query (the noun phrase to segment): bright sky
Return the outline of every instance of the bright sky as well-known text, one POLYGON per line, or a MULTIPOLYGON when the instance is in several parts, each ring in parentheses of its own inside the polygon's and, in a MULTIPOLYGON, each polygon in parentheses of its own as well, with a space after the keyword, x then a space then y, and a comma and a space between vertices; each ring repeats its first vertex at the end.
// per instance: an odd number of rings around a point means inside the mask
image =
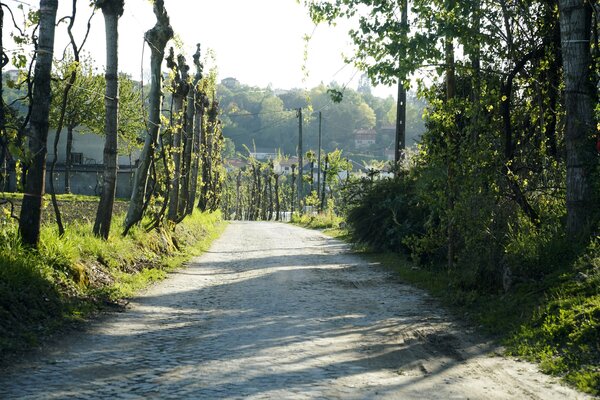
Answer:
MULTIPOLYGON (((333 27, 322 25, 315 28, 304 8, 294 0, 165 0, 165 4, 172 26, 184 45, 185 55, 191 65, 196 43, 201 43, 204 55, 207 48, 214 50, 220 78, 234 77, 245 84, 265 87, 270 84, 275 88, 313 87, 321 82, 327 84, 334 80, 355 89, 361 74, 352 65, 344 66, 342 53, 351 54, 351 44, 347 34, 348 26, 340 25, 333 27), (309 78, 304 82, 302 68, 305 42, 303 36, 313 34, 309 45, 308 64, 309 78)), ((125 0, 125 14, 120 20, 120 69, 139 79, 141 74, 143 34, 155 24, 151 3, 147 0, 125 0)), ((105 49, 103 17, 99 11, 92 21, 92 31, 85 49, 93 54, 97 63, 104 64, 105 49)), ((79 1, 78 19, 79 33, 83 30, 90 12, 87 1, 79 1)), ((71 1, 61 0, 58 18, 70 14, 71 1)), ((66 34, 60 34, 54 51, 61 52, 66 44, 66 34)), ((394 88, 381 87, 374 91, 377 95, 386 96, 395 92, 394 88)), ((144 73, 148 74, 150 52, 147 47, 144 56, 144 73)), ((23 1, 5 0, 12 6, 23 1)), ((37 6, 38 2, 34 0, 27 0, 27 3, 37 6)), ((66 25, 62 25, 58 32, 66 32, 66 25)))

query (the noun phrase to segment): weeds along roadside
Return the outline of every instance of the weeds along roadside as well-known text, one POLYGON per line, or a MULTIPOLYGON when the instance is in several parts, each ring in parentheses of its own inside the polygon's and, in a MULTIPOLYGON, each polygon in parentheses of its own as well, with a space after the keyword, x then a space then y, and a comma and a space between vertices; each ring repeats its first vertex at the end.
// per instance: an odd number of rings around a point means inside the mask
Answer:
MULTIPOLYGON (((220 213, 202 213, 195 211, 172 231, 161 229, 147 232, 141 227, 134 227, 126 238, 116 233, 106 241, 93 236, 90 222, 69 224, 64 237, 59 238, 54 225, 43 226, 39 250, 33 251, 23 248, 18 238, 17 224, 7 219, 2 219, 0 230, 0 366, 14 355, 40 345, 45 338, 72 323, 85 320, 93 314, 104 309, 113 309, 141 289, 154 282, 165 278, 169 272, 179 267, 192 257, 200 254, 208 248, 211 242, 219 236, 225 226, 220 213)), ((119 232, 123 222, 122 216, 113 220, 114 228, 112 232, 119 232)))

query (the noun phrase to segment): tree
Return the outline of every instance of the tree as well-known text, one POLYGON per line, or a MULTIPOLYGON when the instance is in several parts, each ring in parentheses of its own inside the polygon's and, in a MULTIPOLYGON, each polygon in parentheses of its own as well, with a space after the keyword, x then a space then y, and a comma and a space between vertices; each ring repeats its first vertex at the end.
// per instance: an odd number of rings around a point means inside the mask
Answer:
POLYGON ((193 106, 194 107, 193 146, 193 162, 191 174, 191 182, 186 214, 191 214, 195 205, 197 191, 201 152, 201 142, 204 130, 204 118, 205 112, 208 106, 208 99, 204 90, 200 87, 200 83, 203 77, 203 65, 200 59, 200 45, 198 45, 197 50, 193 58, 196 71, 193 88, 196 93, 193 106))
POLYGON ((362 128, 366 128, 370 129, 375 128, 376 122, 376 117, 375 113, 367 103, 362 102, 358 105, 355 116, 355 126, 362 128))
MULTIPOLYGON (((186 103, 185 123, 183 129, 185 139, 183 152, 182 183, 181 203, 180 208, 183 216, 188 215, 192 212, 195 198, 195 193, 191 195, 192 185, 191 181, 192 177, 192 167, 193 169, 192 158, 198 152, 194 153, 195 139, 194 131, 195 103, 198 86, 201 76, 198 75, 198 70, 195 75, 188 91, 186 103)), ((194 63, 200 58, 200 44, 197 44, 197 50, 193 57, 194 63)), ((197 189, 194 185, 193 190, 197 189)))
MULTIPOLYGON (((70 39, 70 43, 73 54, 73 66, 65 77, 66 83, 62 89, 59 108, 53 147, 53 152, 54 156, 50 168, 50 186, 52 203, 54 208, 56 220, 58 228, 59 236, 64 236, 64 228, 54 186, 54 173, 58 158, 58 145, 61 133, 64 126, 66 111, 70 93, 77 79, 78 71, 77 67, 80 60, 80 51, 87 39, 90 27, 88 22, 88 30, 81 46, 78 46, 73 35, 73 28, 75 23, 77 12, 77 1, 73 0, 72 5, 72 15, 66 18, 70 21, 67 29, 70 39)), ((67 177, 70 173, 70 169, 64 172, 67 177)), ((67 163, 70 167, 70 159, 67 163)))
MULTIPOLYGON (((3 5, 0 5, 0 66, 0 78, 2 78, 2 69, 8 64, 9 60, 8 56, 4 51, 3 41, 4 23, 4 12, 3 5)), ((4 101, 2 96, 3 88, 3 79, 0 79, 0 123, 4 124, 4 101)))
POLYGON ((94 234, 108 240, 112 218, 113 207, 116 191, 117 167, 118 121, 118 32, 118 21, 124 10, 124 0, 97 0, 95 5, 102 10, 105 22, 107 60, 105 77, 106 81, 105 102, 106 113, 105 120, 104 168, 102 190, 93 230, 94 234))
POLYGON ((57 65, 52 82, 52 102, 50 110, 50 126, 58 127, 61 114, 62 95, 65 91, 67 86, 71 86, 65 105, 64 122, 67 132, 67 136, 65 152, 65 174, 64 179, 65 193, 70 193, 70 181, 72 165, 72 146, 75 129, 81 126, 95 127, 98 114, 104 116, 101 98, 95 94, 101 92, 103 84, 98 76, 94 76, 91 59, 77 62, 68 55, 57 65), (73 83, 69 83, 73 71, 75 71, 75 79, 73 83))
POLYGON ((145 33, 145 41, 150 44, 151 52, 151 74, 152 78, 149 99, 149 105, 148 126, 143 148, 135 175, 132 194, 125 221, 124 234, 128 232, 131 227, 142 219, 150 166, 153 162, 155 148, 157 144, 159 130, 161 125, 160 112, 162 97, 161 85, 162 79, 161 67, 164 56, 164 50, 168 41, 173 37, 174 32, 170 25, 168 15, 164 7, 164 0, 155 0, 153 8, 157 21, 154 27, 145 33))
POLYGON ((594 146, 594 104, 597 99, 594 89, 595 82, 591 75, 593 68, 590 43, 592 14, 591 2, 572 0, 559 0, 560 26, 565 87, 566 131, 567 182, 566 191, 567 219, 566 229, 569 236, 577 241, 587 238, 594 221, 598 217, 597 204, 597 196, 592 189, 592 175, 597 164, 594 146))
POLYGON ((183 55, 179 55, 176 63, 173 49, 171 46, 169 55, 166 60, 169 68, 173 71, 172 90, 172 97, 173 107, 171 111, 171 119, 170 134, 168 142, 173 162, 173 178, 169 184, 169 197, 168 218, 172 221, 177 221, 179 215, 181 166, 182 150, 181 146, 185 115, 184 102, 190 88, 188 81, 188 72, 189 68, 185 63, 185 59, 183 55))
POLYGON ((19 225, 22 240, 25 245, 37 247, 39 240, 41 217, 42 198, 45 188, 46 159, 47 151, 46 145, 48 133, 50 100, 51 100, 51 72, 54 43, 55 25, 58 2, 57 0, 40 0, 40 15, 39 19, 40 25, 34 77, 34 88, 32 98, 30 128, 28 148, 31 159, 27 172, 19 225))
POLYGON ((307 160, 310 164, 310 175, 311 176, 307 177, 310 184, 310 190, 311 192, 316 189, 314 189, 314 165, 317 159, 316 160, 316 155, 315 151, 309 149, 306 153, 306 158, 307 160))
POLYGON ((143 113, 143 102, 141 89, 139 84, 132 80, 131 76, 120 72, 119 77, 119 98, 118 119, 119 123, 118 130, 119 141, 118 154, 123 155, 127 155, 131 158, 133 152, 141 147, 140 140, 145 127, 145 123, 143 113))
POLYGON ((3 190, 5 186, 5 182, 8 181, 6 174, 8 168, 6 168, 6 163, 8 156, 8 145, 6 125, 6 116, 3 92, 3 75, 2 71, 9 61, 8 55, 4 51, 3 41, 4 21, 4 12, 3 5, 0 3, 0 167, 2 170, 0 177, 0 190, 3 190))
POLYGON ((370 80, 367 74, 363 73, 360 78, 357 89, 357 93, 358 92, 364 95, 371 95, 372 88, 370 80))

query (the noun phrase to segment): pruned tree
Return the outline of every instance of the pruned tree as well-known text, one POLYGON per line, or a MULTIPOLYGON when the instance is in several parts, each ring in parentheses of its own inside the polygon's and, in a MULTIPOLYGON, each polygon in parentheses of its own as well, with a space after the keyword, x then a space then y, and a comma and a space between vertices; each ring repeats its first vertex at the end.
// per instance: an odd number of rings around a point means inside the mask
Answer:
POLYGON ((169 18, 164 6, 164 0, 155 0, 153 6, 154 13, 157 19, 155 26, 145 33, 145 41, 150 44, 151 52, 151 74, 152 78, 149 97, 149 103, 148 126, 143 148, 135 175, 132 194, 125 221, 124 234, 128 232, 131 227, 142 220, 144 208, 150 167, 153 163, 155 150, 158 143, 158 136, 161 125, 160 110, 162 99, 162 63, 167 42, 173 37, 174 33, 169 22, 169 18))
POLYGON ((191 166, 190 187, 186 211, 187 214, 191 214, 195 205, 198 185, 198 179, 200 166, 201 144, 204 128, 204 117, 206 109, 208 106, 208 98, 200 86, 200 82, 203 77, 203 65, 200 59, 200 44, 198 44, 196 53, 193 58, 196 69, 193 86, 195 93, 193 105, 194 118, 193 123, 192 165, 191 166))
POLYGON ((172 83, 172 101, 173 101, 171 133, 170 142, 170 151, 174 167, 172 172, 173 178, 170 183, 169 188, 169 196, 168 219, 175 222, 179 221, 181 179, 182 171, 182 135, 185 134, 184 127, 186 115, 184 104, 186 98, 190 87, 188 80, 188 72, 189 68, 185 62, 185 58, 182 54, 177 56, 177 61, 175 61, 173 48, 171 48, 167 61, 167 66, 172 69, 174 76, 172 83))
POLYGON ((112 218, 114 201, 116 194, 118 133, 118 107, 119 103, 118 94, 118 22, 124 11, 124 0, 96 0, 95 6, 102 10, 105 23, 106 45, 106 70, 105 77, 106 81, 105 102, 106 113, 105 118, 105 127, 104 168, 102 188, 100 199, 93 229, 94 234, 108 240, 112 218))
MULTIPOLYGON (((221 122, 219 119, 219 102, 213 99, 208 110, 206 134, 202 136, 201 153, 202 184, 199 197, 198 208, 203 211, 213 211, 218 210, 221 193, 222 176, 221 175, 221 152, 223 141, 221 126, 221 122)), ((260 197, 261 190, 259 181, 257 191, 260 197)), ((260 173, 257 171, 257 179, 260 180, 260 173)))
MULTIPOLYGON (((182 166, 182 177, 180 201, 180 206, 181 216, 189 215, 193 207, 193 202, 196 196, 191 194, 192 186, 192 175, 195 138, 194 131, 195 107, 195 103, 200 77, 197 71, 190 83, 186 103, 185 119, 183 128, 184 140, 182 166)), ((197 43, 197 50, 193 57, 194 61, 200 57, 200 45, 197 43)))
POLYGON ((35 73, 33 78, 34 86, 30 113, 31 117, 28 136, 28 149, 31 161, 28 166, 19 224, 20 232, 23 243, 28 246, 37 247, 40 233, 42 199, 45 189, 45 184, 48 126, 51 91, 50 85, 55 31, 56 16, 58 4, 58 0, 40 0, 39 23, 39 35, 36 53, 35 73))

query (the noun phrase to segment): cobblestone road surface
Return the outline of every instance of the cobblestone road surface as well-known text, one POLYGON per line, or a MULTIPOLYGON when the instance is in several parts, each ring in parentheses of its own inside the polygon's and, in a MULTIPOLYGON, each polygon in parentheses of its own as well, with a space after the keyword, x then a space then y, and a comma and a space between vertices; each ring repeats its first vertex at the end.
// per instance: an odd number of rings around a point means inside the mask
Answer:
POLYGON ((435 302, 419 291, 397 281, 391 273, 350 253, 346 245, 315 232, 278 223, 232 223, 211 250, 182 270, 132 301, 130 309, 92 323, 86 331, 66 338, 64 343, 0 375, 0 399, 148 399, 467 399, 561 399, 586 397, 551 381, 529 364, 492 356, 494 349, 448 318, 435 302))

